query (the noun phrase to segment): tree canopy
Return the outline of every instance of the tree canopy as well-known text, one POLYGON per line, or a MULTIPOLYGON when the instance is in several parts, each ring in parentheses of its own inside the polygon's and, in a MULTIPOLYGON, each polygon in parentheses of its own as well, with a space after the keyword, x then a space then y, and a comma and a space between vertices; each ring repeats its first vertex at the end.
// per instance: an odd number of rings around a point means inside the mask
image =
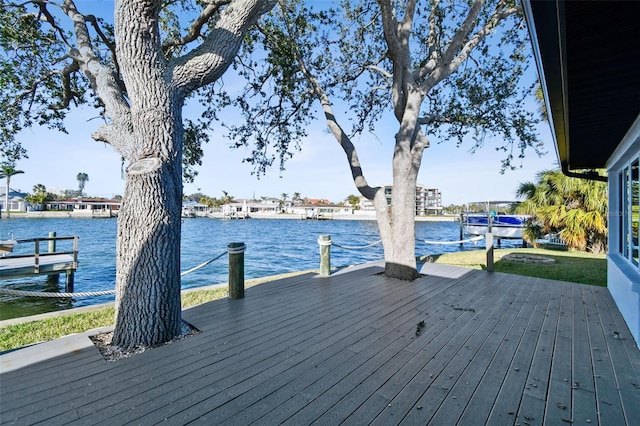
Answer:
POLYGON ((336 140, 346 156, 356 187, 361 194, 374 202, 385 253, 387 275, 405 279, 416 277, 413 223, 416 181, 424 151, 432 141, 462 144, 472 140, 472 151, 492 142, 494 148, 505 153, 502 170, 517 167, 528 150, 539 154, 543 143, 537 138, 536 126, 539 120, 526 104, 533 91, 535 79, 523 84, 528 62, 529 43, 522 11, 514 0, 445 1, 355 2, 346 0, 336 4, 315 6, 304 1, 283 1, 248 37, 236 65, 239 74, 247 83, 239 93, 202 92, 204 97, 221 105, 239 107, 242 118, 225 124, 236 146, 252 146, 251 156, 245 160, 254 164, 258 174, 276 162, 282 167, 305 137, 311 120, 322 117, 332 138, 336 140), (397 124, 392 158, 393 188, 390 209, 380 187, 369 183, 356 148, 358 138, 374 138, 382 121, 391 117, 397 124))

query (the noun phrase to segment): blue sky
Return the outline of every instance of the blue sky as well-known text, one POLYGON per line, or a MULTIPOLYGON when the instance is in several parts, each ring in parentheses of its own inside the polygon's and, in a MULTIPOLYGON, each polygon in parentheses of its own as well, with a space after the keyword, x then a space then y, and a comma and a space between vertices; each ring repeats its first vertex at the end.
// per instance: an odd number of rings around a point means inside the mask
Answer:
MULTIPOLYGON (((284 173, 275 168, 259 179, 251 174, 252 166, 241 162, 247 153, 243 149, 233 150, 229 148, 229 142, 222 137, 222 131, 213 131, 210 143, 205 145, 203 163, 194 183, 185 185, 185 194, 200 192, 220 198, 223 190, 238 198, 269 196, 279 197, 283 193, 300 192, 303 197, 324 198, 337 202, 356 192, 344 154, 334 138, 325 132, 323 124, 316 121, 302 147, 287 164, 284 173)), ((76 111, 68 122, 69 135, 39 127, 32 128, 21 133, 18 138, 28 150, 29 158, 18 161, 17 168, 26 172, 11 178, 12 187, 29 193, 35 184, 44 184, 47 188, 77 189, 76 175, 81 171, 90 175, 84 191, 89 195, 107 197, 123 193, 125 181, 121 179, 121 157, 106 144, 94 141, 91 137, 99 122, 93 111, 76 111)), ((425 152, 418 182, 429 187, 438 188, 442 193, 444 205, 490 200, 515 200, 515 190, 521 182, 533 181, 538 171, 555 167, 557 162, 547 123, 542 123, 541 136, 545 143, 547 154, 539 159, 532 151, 524 160, 522 168, 500 174, 500 162, 504 155, 488 145, 471 154, 469 144, 457 148, 454 141, 439 143, 434 140, 425 152)), ((361 138, 356 141, 365 174, 371 185, 391 184, 391 160, 396 124, 391 122, 381 122, 377 137, 361 138)))
MULTIPOLYGON (((335 202, 341 201, 351 194, 357 194, 342 150, 332 136, 326 133, 324 124, 317 120, 312 126, 300 152, 287 162, 285 171, 281 172, 275 167, 259 179, 251 174, 253 166, 241 162, 248 152, 230 149, 221 129, 214 130, 209 144, 205 145, 203 163, 194 183, 185 184, 184 194, 199 192, 216 197, 221 197, 223 190, 237 198, 269 196, 279 197, 283 193, 292 194, 297 191, 304 197, 328 199, 335 202)), ((88 110, 75 110, 66 122, 69 135, 37 126, 26 130, 17 136, 28 151, 29 158, 20 160, 16 167, 26 173, 12 177, 12 188, 31 193, 34 184, 43 184, 50 189, 78 189, 77 175, 80 171, 90 175, 84 191, 91 196, 110 197, 124 192, 124 182, 121 178, 121 157, 106 144, 92 140, 91 134, 100 124, 96 111, 88 110)), ((520 183, 534 180, 537 172, 557 166, 557 158, 547 123, 541 123, 540 136, 545 143, 546 155, 540 158, 531 150, 524 160, 522 168, 500 174, 500 162, 506 154, 496 151, 492 141, 472 155, 469 151, 472 143, 457 148, 454 140, 450 142, 433 140, 424 155, 418 183, 441 190, 444 205, 490 200, 515 200, 515 191, 520 183)), ((392 120, 382 120, 373 135, 366 135, 355 141, 365 175, 371 185, 391 184, 391 161, 396 123, 392 120)), ((78 1, 79 7, 112 9, 112 2, 108 0, 103 2, 78 1)), ((186 109, 185 118, 191 113, 186 109)))

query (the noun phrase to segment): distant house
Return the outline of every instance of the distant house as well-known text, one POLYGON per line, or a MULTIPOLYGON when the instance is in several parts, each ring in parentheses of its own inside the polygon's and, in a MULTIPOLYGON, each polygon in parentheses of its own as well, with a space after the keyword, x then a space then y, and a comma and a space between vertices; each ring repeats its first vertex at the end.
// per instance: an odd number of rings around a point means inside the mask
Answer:
POLYGON ((330 204, 330 201, 326 199, 315 199, 305 198, 303 199, 302 200, 303 204, 314 205, 319 205, 330 204))
MULTIPOLYGON (((9 188, 9 194, 8 203, 10 211, 22 212, 26 211, 26 205, 25 198, 28 194, 9 188)), ((6 185, 0 185, 0 210, 5 212, 6 208, 5 204, 6 196, 6 185)))
POLYGON ((207 212, 208 206, 204 204, 199 203, 190 201, 186 202, 183 202, 181 216, 186 218, 190 217, 205 216, 207 212))
POLYGON ((564 175, 608 182, 609 210, 608 226, 607 287, 636 342, 640 348, 640 50, 639 36, 640 2, 548 1, 524 0, 523 4, 545 97, 547 110, 560 164, 564 175), (606 175, 599 173, 603 169, 607 170, 606 175))
POLYGON ((299 204, 290 207, 290 212, 299 215, 304 219, 332 219, 336 216, 349 216, 353 215, 354 209, 350 206, 330 204, 299 204))
POLYGON ((222 218, 228 218, 235 219, 237 218, 242 219, 250 217, 249 213, 250 209, 250 203, 247 202, 247 200, 237 200, 233 202, 226 204, 222 206, 222 218))
POLYGON ((121 202, 116 200, 100 198, 87 198, 79 197, 77 198, 71 198, 63 200, 57 200, 46 203, 47 210, 58 211, 65 211, 74 212, 80 214, 94 215, 99 214, 111 216, 116 216, 121 206, 121 202))

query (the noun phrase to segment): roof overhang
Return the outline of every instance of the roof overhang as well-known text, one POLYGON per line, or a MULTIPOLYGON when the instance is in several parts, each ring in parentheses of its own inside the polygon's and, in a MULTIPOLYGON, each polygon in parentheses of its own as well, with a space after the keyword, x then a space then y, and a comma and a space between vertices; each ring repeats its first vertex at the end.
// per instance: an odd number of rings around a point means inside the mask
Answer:
POLYGON ((559 161, 564 174, 598 178, 594 170, 604 168, 607 161, 640 113, 640 1, 572 1, 550 0, 522 0, 523 6, 528 24, 537 65, 542 83, 549 119, 554 136, 559 161))

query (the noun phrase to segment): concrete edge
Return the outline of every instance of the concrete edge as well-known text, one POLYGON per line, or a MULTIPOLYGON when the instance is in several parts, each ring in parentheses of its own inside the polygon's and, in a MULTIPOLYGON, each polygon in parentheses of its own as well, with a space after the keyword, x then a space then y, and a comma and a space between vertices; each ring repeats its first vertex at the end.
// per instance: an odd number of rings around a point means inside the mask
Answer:
POLYGON ((6 352, 0 355, 0 374, 7 373, 49 359, 64 355, 80 353, 84 349, 90 348, 95 346, 89 337, 104 332, 108 332, 113 330, 113 326, 91 329, 83 333, 69 335, 54 340, 38 343, 6 352))

